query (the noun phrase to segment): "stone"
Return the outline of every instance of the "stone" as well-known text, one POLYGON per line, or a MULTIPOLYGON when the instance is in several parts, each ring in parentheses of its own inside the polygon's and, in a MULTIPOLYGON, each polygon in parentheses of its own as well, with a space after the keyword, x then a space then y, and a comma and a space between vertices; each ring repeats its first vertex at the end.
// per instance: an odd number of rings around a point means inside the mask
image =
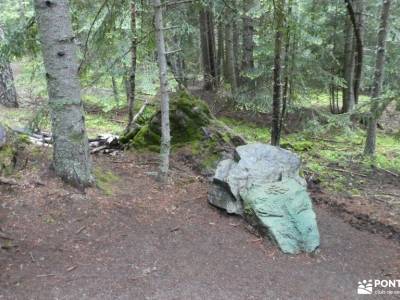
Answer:
POLYGON ((4 146, 6 144, 7 140, 7 135, 6 128, 1 125, 0 126, 0 148, 4 146))
POLYGON ((218 165, 209 191, 208 200, 210 204, 225 210, 229 213, 243 215, 249 222, 253 223, 275 241, 283 252, 287 253, 296 254, 302 251, 313 252, 319 245, 319 234, 315 214, 312 208, 312 203, 306 188, 306 181, 299 174, 301 160, 297 155, 287 150, 265 144, 257 143, 237 147, 234 154, 234 158, 221 161, 218 165))
POLYGON ((292 178, 287 180, 261 185, 255 185, 241 192, 241 196, 245 204, 246 214, 256 222, 272 240, 276 242, 284 253, 295 254, 302 252, 313 252, 319 245, 319 234, 316 221, 316 216, 312 208, 312 203, 305 187, 292 178))

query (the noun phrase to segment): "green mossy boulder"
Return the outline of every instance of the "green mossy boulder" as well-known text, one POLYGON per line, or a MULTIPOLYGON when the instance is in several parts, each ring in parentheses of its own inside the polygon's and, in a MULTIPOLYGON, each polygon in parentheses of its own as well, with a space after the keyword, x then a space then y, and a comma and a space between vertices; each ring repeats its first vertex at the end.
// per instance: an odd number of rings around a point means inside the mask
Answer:
MULTIPOLYGON (((216 163, 221 157, 223 152, 233 152, 234 147, 245 143, 243 139, 235 134, 223 123, 218 120, 212 115, 208 106, 204 101, 189 94, 185 91, 180 91, 171 96, 170 113, 171 143, 173 149, 180 149, 185 150, 185 157, 193 161, 195 165, 198 165, 200 170, 214 170, 216 163)), ((161 139, 161 112, 157 111, 141 126, 121 137, 120 142, 135 149, 144 149, 156 152, 159 152, 161 139)))
POLYGON ((24 146, 28 142, 25 136, 17 134, 7 127, 0 124, 0 176, 7 176, 12 174, 16 166, 18 157, 18 153, 24 146))
MULTIPOLYGON (((171 141, 171 145, 179 145, 188 143, 200 139, 203 135, 203 128, 208 126, 211 122, 212 118, 210 111, 206 103, 205 103, 199 99, 189 95, 186 92, 180 91, 171 98, 170 113, 171 141)), ((159 151, 159 147, 161 138, 161 112, 157 111, 150 119, 147 123, 136 132, 131 132, 121 138, 121 142, 126 143, 137 149, 148 149, 154 151, 159 151)))

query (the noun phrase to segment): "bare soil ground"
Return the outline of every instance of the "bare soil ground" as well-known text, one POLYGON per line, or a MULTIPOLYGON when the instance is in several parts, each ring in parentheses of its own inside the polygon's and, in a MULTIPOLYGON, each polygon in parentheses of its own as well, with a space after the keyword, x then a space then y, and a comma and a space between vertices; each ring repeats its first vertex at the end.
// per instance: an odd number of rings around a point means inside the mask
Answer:
POLYGON ((118 157, 94 157, 96 171, 113 178, 102 189, 91 188, 84 194, 62 183, 49 171, 47 156, 31 158, 20 179, 22 186, 0 190, 0 227, 13 239, 9 241, 0 239, 4 249, 0 250, 0 299, 240 299, 357 299, 356 289, 358 280, 400 278, 400 244, 376 234, 357 230, 322 206, 316 205, 322 242, 320 251, 313 255, 288 256, 280 253, 274 245, 254 234, 240 218, 227 215, 208 205, 206 197, 207 183, 176 158, 172 162, 171 183, 162 189, 150 174, 156 170, 155 156, 126 153, 118 157))

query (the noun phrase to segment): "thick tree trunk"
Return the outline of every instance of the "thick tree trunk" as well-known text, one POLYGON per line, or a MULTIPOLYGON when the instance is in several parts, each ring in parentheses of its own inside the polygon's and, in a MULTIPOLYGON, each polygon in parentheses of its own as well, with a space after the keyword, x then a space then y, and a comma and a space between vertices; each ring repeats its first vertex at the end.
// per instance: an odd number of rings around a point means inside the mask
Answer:
POLYGON ((84 187, 90 185, 93 180, 90 172, 91 166, 82 103, 80 93, 80 85, 78 75, 77 47, 74 41, 69 9, 68 0, 49 1, 41 0, 35 0, 35 9, 40 36, 47 81, 53 138, 54 139, 53 164, 56 174, 64 180, 77 186, 84 187))
MULTIPOLYGON (((252 8, 254 4, 254 0, 245 0, 243 3, 244 8, 243 21, 242 46, 242 53, 243 51, 242 60, 242 69, 244 72, 248 72, 254 69, 254 58, 253 54, 254 50, 254 25, 253 18, 249 14, 249 12, 252 8)), ((253 92, 255 88, 254 80, 250 80, 245 76, 241 76, 241 82, 246 85, 247 85, 249 89, 253 92)))
POLYGON ((364 150, 364 154, 369 155, 374 155, 376 150, 376 134, 377 120, 379 116, 377 116, 377 110, 379 98, 381 94, 383 84, 384 74, 385 55, 386 49, 386 40, 389 29, 389 19, 391 0, 383 0, 383 1, 380 19, 380 25, 378 30, 377 45, 376 56, 376 60, 372 93, 371 97, 372 99, 372 104, 370 114, 368 121, 367 135, 366 142, 364 150))
POLYGON ((343 106, 342 111, 346 113, 352 111, 355 105, 354 94, 353 82, 354 78, 354 59, 353 36, 353 30, 349 19, 346 23, 345 43, 344 56, 344 60, 343 64, 344 70, 343 76, 345 81, 346 86, 343 90, 343 106))
MULTIPOLYGON (((0 104, 9 107, 18 107, 17 95, 14 83, 13 73, 8 59, 4 54, 0 53, 0 104)), ((2 28, 0 26, 0 41, 4 40, 4 33, 2 28)))
POLYGON ((130 4, 131 20, 131 32, 132 36, 131 41, 131 63, 129 75, 129 83, 128 88, 129 86, 128 101, 128 118, 127 127, 126 131, 130 131, 134 126, 133 122, 134 112, 135 99, 136 87, 136 76, 137 54, 137 37, 136 14, 136 7, 135 0, 131 0, 130 4))
POLYGON ((280 142, 280 120, 282 97, 282 64, 283 46, 284 24, 284 12, 285 0, 276 0, 274 9, 275 21, 275 42, 274 55, 273 86, 273 110, 272 121, 271 140, 271 144, 275 146, 279 146, 280 142))
POLYGON ((156 39, 158 58, 159 70, 161 101, 161 133, 160 162, 160 168, 159 177, 160 181, 165 182, 167 181, 169 168, 170 142, 171 139, 170 134, 169 105, 168 77, 167 70, 167 65, 163 25, 163 19, 161 1, 159 0, 153 0, 153 4, 155 12, 155 21, 156 39))
POLYGON ((201 42, 202 60, 204 76, 204 85, 205 89, 210 90, 214 89, 216 80, 216 75, 217 69, 215 59, 216 61, 215 52, 215 44, 214 25, 212 9, 207 7, 205 8, 201 8, 199 16, 200 32, 201 37, 200 40, 201 42))

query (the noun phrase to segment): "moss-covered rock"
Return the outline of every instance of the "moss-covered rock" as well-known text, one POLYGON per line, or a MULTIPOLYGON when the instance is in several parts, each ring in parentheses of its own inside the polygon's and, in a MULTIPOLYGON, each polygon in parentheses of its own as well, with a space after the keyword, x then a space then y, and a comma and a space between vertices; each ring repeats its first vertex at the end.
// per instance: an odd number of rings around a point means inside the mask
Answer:
MULTIPOLYGON (((173 149, 180 149, 184 148, 189 151, 199 165, 201 169, 214 169, 216 161, 220 158, 222 152, 233 151, 234 147, 244 143, 244 140, 236 135, 223 123, 215 118, 211 113, 206 103, 200 99, 193 96, 184 91, 179 91, 171 97, 170 114, 171 142, 173 149)), ((137 149, 144 149, 156 152, 160 151, 161 133, 161 112, 157 111, 153 115, 139 130, 131 131, 121 138, 121 142, 129 147, 137 149)))
POLYGON ((0 175, 2 176, 6 175, 11 175, 16 165, 17 161, 18 152, 28 143, 26 136, 16 134, 16 133, 6 126, 0 125, 0 175))
MULTIPOLYGON (((174 95, 171 100, 170 111, 171 143, 172 145, 183 144, 200 139, 203 135, 203 127, 210 124, 212 117, 208 106, 201 100, 189 95, 185 92, 181 91, 174 95)), ((140 149, 146 148, 155 151, 159 150, 161 131, 161 112, 157 111, 143 127, 136 132, 131 132, 122 138, 120 142, 127 143, 135 148, 140 149)))

